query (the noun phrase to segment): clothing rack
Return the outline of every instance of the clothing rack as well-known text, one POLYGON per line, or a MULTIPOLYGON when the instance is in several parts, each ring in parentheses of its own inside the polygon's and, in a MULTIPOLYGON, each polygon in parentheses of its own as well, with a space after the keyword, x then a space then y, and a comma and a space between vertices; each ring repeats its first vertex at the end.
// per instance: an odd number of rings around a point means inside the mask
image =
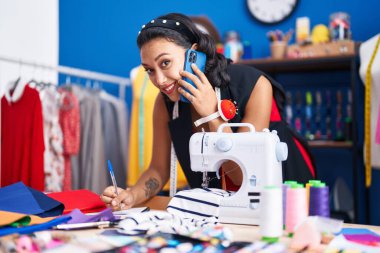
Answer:
POLYGON ((125 87, 131 85, 130 79, 113 75, 106 74, 93 71, 84 70, 82 69, 64 66, 59 65, 57 66, 52 66, 26 61, 20 59, 16 59, 8 57, 0 56, 0 61, 8 62, 23 65, 27 65, 32 67, 45 69, 72 76, 90 79, 100 81, 118 84, 119 86, 119 97, 124 100, 125 98, 125 87))

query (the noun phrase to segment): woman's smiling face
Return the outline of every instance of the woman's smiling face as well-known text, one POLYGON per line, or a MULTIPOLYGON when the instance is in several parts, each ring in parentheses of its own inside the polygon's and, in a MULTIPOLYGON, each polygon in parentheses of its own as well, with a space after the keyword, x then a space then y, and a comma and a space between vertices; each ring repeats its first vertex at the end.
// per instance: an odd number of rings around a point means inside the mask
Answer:
POLYGON ((178 85, 177 81, 181 79, 180 71, 183 71, 186 49, 164 38, 157 38, 148 42, 141 47, 140 54, 142 64, 149 76, 149 78, 155 86, 168 96, 171 101, 178 101, 180 97, 178 90, 178 85))

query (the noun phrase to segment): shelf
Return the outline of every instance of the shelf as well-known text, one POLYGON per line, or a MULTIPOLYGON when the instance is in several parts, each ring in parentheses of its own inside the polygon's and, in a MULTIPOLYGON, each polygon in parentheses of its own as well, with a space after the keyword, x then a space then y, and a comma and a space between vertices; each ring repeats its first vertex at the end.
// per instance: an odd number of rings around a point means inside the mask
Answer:
POLYGON ((350 70, 352 63, 356 61, 358 55, 350 54, 351 55, 346 55, 331 57, 320 57, 306 58, 284 59, 271 59, 273 58, 256 59, 242 60, 237 62, 238 64, 242 64, 254 66, 258 69, 268 73, 285 72, 321 71, 350 70))
POLYGON ((352 142, 346 141, 309 141, 308 143, 311 148, 352 148, 353 145, 352 142))
MULTIPOLYGON (((325 57, 295 58, 297 59, 274 59, 270 58, 258 59, 250 59, 238 61, 237 64, 249 65, 262 71, 281 82, 285 89, 287 85, 295 87, 295 83, 305 87, 309 84, 308 80, 312 80, 313 85, 318 85, 321 83, 335 86, 343 82, 348 86, 352 92, 352 141, 332 141, 320 140, 308 141, 309 148, 316 152, 316 156, 326 154, 318 154, 325 149, 333 155, 342 151, 349 151, 351 155, 346 158, 352 161, 352 171, 354 202, 354 222, 358 221, 360 207, 359 202, 359 187, 363 184, 357 179, 364 167, 361 160, 360 144, 358 146, 358 136, 359 128, 363 121, 363 116, 360 107, 363 103, 364 99, 364 86, 360 83, 360 79, 358 71, 359 59, 357 52, 345 55, 325 57)), ((321 166, 328 166, 332 161, 324 160, 318 160, 321 166)))

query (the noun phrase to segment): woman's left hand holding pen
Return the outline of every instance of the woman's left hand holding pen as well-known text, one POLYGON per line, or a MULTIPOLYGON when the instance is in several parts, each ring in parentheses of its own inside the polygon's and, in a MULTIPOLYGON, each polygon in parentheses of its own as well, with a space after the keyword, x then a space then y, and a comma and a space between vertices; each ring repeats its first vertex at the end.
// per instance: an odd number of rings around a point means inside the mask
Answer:
POLYGON ((123 210, 127 209, 132 208, 135 203, 135 198, 130 188, 127 188, 126 190, 119 187, 117 188, 118 196, 115 192, 115 190, 114 186, 110 186, 105 189, 100 197, 102 201, 106 204, 106 206, 113 209, 113 211, 119 210, 123 210))

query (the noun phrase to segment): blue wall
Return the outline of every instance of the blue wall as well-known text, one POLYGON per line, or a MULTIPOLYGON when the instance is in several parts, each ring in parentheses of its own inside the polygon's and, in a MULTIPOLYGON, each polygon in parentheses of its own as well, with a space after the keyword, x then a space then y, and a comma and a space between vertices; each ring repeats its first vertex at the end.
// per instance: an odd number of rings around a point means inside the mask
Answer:
MULTIPOLYGON (((218 29, 221 35, 230 29, 239 31, 243 40, 249 40, 252 44, 254 59, 269 56, 269 47, 266 35, 267 31, 275 29, 287 30, 295 27, 295 21, 297 17, 308 16, 311 21, 311 27, 320 23, 328 25, 330 13, 342 11, 351 14, 351 27, 353 39, 357 41, 364 41, 380 32, 380 16, 378 12, 380 8, 380 0, 354 0, 350 1, 344 0, 335 0, 309 1, 301 0, 295 12, 291 17, 278 25, 266 26, 259 23, 252 18, 247 9, 245 0, 202 0, 151 0, 139 1, 117 0, 61 0, 59 7, 59 63, 63 65, 81 68, 116 75, 128 77, 131 69, 140 64, 139 53, 136 43, 136 37, 141 25, 159 15, 169 12, 180 12, 190 15, 207 15, 218 29)), ((371 198, 371 223, 380 225, 380 201, 375 199, 380 193, 380 171, 374 171, 373 187, 370 192, 371 198)), ((366 220, 364 207, 362 207, 359 222, 364 223, 366 220)), ((117 87, 106 86, 111 93, 117 93, 117 87)), ((127 90, 127 102, 130 103, 131 91, 127 90)), ((364 197, 362 193, 360 197, 362 204, 364 197)))
POLYGON ((345 0, 323 1, 301 1, 293 15, 285 21, 275 26, 265 26, 255 21, 248 12, 245 0, 211 0, 207 1, 201 0, 149 0, 141 1, 111 0, 107 1, 101 0, 60 0, 60 64, 84 68, 128 77, 130 70, 140 62, 138 49, 136 45, 136 37, 141 25, 159 15, 169 12, 180 12, 190 15, 207 15, 219 30, 220 35, 229 30, 239 30, 242 39, 251 41, 253 48, 253 57, 257 58, 269 56, 269 47, 266 32, 272 29, 280 29, 285 31, 295 27, 295 21, 297 17, 306 16, 310 17, 311 26, 322 23, 327 25, 329 21, 329 14, 338 11, 345 11, 351 15, 352 31, 354 40, 364 41, 379 32, 380 17, 377 11, 380 7, 380 1, 374 0, 361 1, 357 0, 349 1, 345 0))

